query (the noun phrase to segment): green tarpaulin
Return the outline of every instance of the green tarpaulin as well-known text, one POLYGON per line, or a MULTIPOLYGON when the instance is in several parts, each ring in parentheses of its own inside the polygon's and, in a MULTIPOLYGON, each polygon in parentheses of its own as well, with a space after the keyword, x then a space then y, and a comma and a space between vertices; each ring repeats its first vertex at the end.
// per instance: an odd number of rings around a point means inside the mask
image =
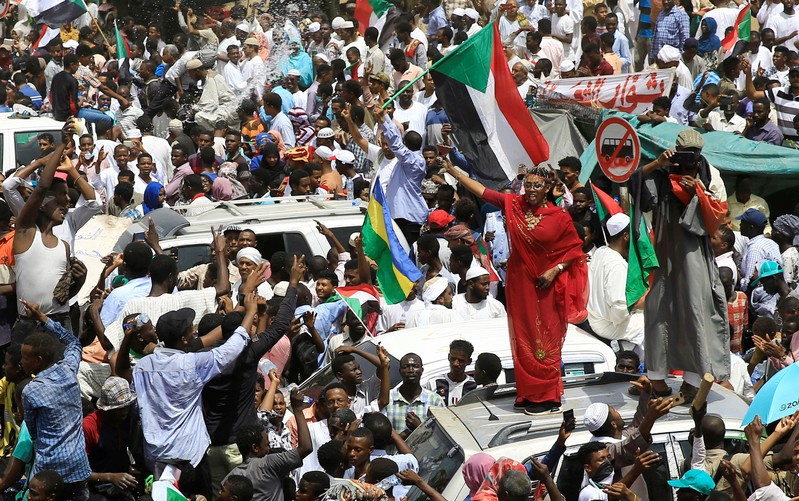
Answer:
MULTIPOLYGON (((799 175, 799 150, 748 140, 739 135, 726 132, 708 132, 698 129, 702 133, 705 143, 702 154, 710 163, 724 173, 747 173, 760 176, 767 175, 799 175)), ((678 133, 688 127, 671 123, 663 123, 655 126, 640 123, 635 115, 611 110, 604 110, 601 119, 616 116, 628 120, 637 130, 642 150, 642 162, 653 160, 666 149, 674 147, 678 133)), ((583 167, 580 176, 580 182, 585 183, 591 177, 592 173, 598 166, 594 139, 587 147, 580 158, 583 167)))

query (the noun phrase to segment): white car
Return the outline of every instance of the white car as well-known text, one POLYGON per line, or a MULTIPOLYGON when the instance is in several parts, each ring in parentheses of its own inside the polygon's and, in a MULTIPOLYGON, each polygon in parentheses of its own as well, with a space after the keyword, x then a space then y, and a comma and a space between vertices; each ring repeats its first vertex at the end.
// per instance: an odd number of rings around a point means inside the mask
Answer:
MULTIPOLYGON (((469 494, 461 470, 466 458, 483 451, 496 459, 505 457, 524 462, 532 458, 541 459, 549 450, 557 437, 562 421, 561 413, 533 417, 512 409, 516 393, 515 386, 505 385, 477 390, 465 396, 457 406, 431 409, 429 418, 408 437, 407 442, 420 464, 419 474, 448 500, 461 501, 469 494)), ((638 376, 616 373, 608 373, 600 375, 587 375, 565 383, 565 392, 562 398, 563 409, 574 410, 576 428, 567 441, 567 450, 554 473, 556 483, 567 501, 577 500, 583 469, 574 455, 581 444, 589 442, 592 436, 583 425, 584 410, 593 402, 603 402, 614 407, 629 425, 636 410, 639 397, 628 395, 629 382, 638 376)), ((659 453, 662 459, 658 466, 644 473, 650 501, 673 501, 672 491, 665 481, 680 478, 684 459, 690 456, 691 450, 687 435, 694 426, 686 405, 673 408, 668 414, 657 421, 652 431, 654 452, 659 453)), ((708 413, 719 415, 724 421, 727 429, 725 447, 728 453, 746 452, 748 446, 740 423, 748 408, 747 404, 734 393, 718 385, 714 385, 708 397, 708 413)), ((411 501, 427 499, 421 492, 414 488, 408 493, 411 501)), ((682 379, 672 378, 666 382, 677 392, 682 379)))
POLYGON ((64 124, 51 118, 41 117, 32 117, 27 119, 11 118, 12 113, 0 113, 0 162, 4 174, 9 171, 29 163, 40 155, 38 144, 38 135, 42 133, 49 133, 53 135, 56 145, 61 142, 61 130, 64 124))
MULTIPOLYGON (((474 345, 473 362, 480 353, 489 352, 495 353, 502 360, 503 370, 498 383, 513 382, 513 360, 510 346, 507 317, 494 319, 463 322, 406 329, 369 338, 358 345, 358 349, 375 354, 378 342, 385 347, 391 359, 390 375, 393 388, 402 381, 399 375, 399 361, 406 353, 413 352, 421 357, 424 368, 421 382, 423 386, 449 372, 448 352, 450 343, 458 338, 468 341, 474 345)), ((569 325, 562 353, 562 374, 565 378, 612 371, 615 365, 615 354, 610 347, 577 327, 569 325)), ((337 379, 327 363, 299 386, 308 395, 315 398, 323 387, 337 379)), ((356 355, 359 360, 364 380, 374 375, 375 369, 372 364, 356 355)), ((473 364, 467 368, 467 372, 473 372, 473 364)))

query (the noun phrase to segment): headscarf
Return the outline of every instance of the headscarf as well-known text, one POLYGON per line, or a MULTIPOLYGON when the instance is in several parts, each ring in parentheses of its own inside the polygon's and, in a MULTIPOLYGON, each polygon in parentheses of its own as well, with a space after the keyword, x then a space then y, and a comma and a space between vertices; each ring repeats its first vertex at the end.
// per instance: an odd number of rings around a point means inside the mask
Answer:
POLYGON ((263 61, 267 61, 269 57, 270 51, 270 44, 268 39, 266 35, 263 31, 257 31, 255 32, 251 32, 249 36, 256 38, 259 43, 258 55, 260 56, 263 61))
POLYGON ((273 143, 276 144, 281 159, 284 159, 287 148, 285 144, 281 133, 274 129, 269 129, 268 134, 274 139, 273 143))
POLYGON ((233 189, 230 180, 222 177, 217 177, 214 181, 212 185, 212 195, 215 201, 228 201, 232 199, 233 193, 233 189))
POLYGON ((799 217, 791 214, 788 214, 777 217, 772 224, 772 229, 781 233, 793 241, 799 234, 799 217))
POLYGON ((303 108, 295 107, 289 111, 288 116, 292 124, 295 133, 297 146, 304 146, 312 144, 316 137, 316 129, 310 124, 307 113, 303 108))
POLYGON ((716 35, 717 25, 718 27, 716 20, 710 17, 704 17, 701 22, 705 22, 708 28, 708 35, 702 34, 698 40, 698 55, 703 56, 708 53, 718 50, 721 46, 720 38, 716 35))
POLYGON ((501 458, 495 462, 490 469, 478 491, 472 498, 473 501, 494 501, 498 499, 497 494, 500 480, 508 470, 514 469, 523 472, 527 474, 526 468, 520 463, 514 460, 507 458, 501 458))
POLYGON ((476 494, 489 471, 495 462, 494 458, 490 455, 483 452, 479 452, 467 459, 462 468, 462 474, 465 482, 470 491, 469 494, 471 498, 476 494))
POLYGON ((238 172, 238 165, 234 162, 224 162, 219 166, 218 174, 219 178, 223 178, 229 181, 231 186, 233 200, 243 198, 247 196, 247 190, 238 179, 237 170, 238 172))
POLYGON ((290 39, 288 45, 297 44, 298 50, 297 55, 291 55, 291 49, 288 48, 287 53, 279 62, 278 67, 284 77, 287 76, 289 71, 293 69, 299 71, 300 75, 300 84, 302 88, 306 88, 312 84, 314 80, 314 72, 312 59, 305 51, 301 42, 299 39, 290 39))
POLYGON ((241 249, 237 252, 236 259, 236 264, 239 264, 239 261, 243 258, 248 260, 252 262, 257 266, 261 264, 264 261, 263 258, 258 250, 252 247, 246 247, 241 249))
POLYGON ((431 304, 444 293, 449 285, 449 282, 445 277, 437 276, 425 282, 423 289, 423 299, 426 304, 431 304))
POLYGON ((474 244, 474 237, 472 231, 467 227, 463 225, 455 225, 448 229, 444 234, 445 239, 449 241, 452 240, 461 240, 465 244, 470 246, 474 244))
POLYGON ((147 184, 144 193, 142 207, 145 215, 154 210, 163 207, 163 203, 159 203, 160 190, 164 189, 163 185, 157 182, 151 182, 147 184))
POLYGON ((278 147, 273 143, 266 142, 261 148, 260 153, 261 157, 259 161, 258 167, 267 169, 271 171, 279 171, 284 174, 285 170, 285 163, 280 154, 278 147), (266 156, 269 154, 278 154, 278 159, 277 164, 273 167, 266 165, 266 156))

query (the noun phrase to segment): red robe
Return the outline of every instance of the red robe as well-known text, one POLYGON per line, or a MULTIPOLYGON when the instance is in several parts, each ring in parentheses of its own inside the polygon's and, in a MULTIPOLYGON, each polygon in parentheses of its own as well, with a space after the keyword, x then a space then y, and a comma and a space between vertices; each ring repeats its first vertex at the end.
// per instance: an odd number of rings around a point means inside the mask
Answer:
POLYGON ((507 267, 506 293, 510 335, 518 399, 526 399, 532 402, 559 402, 563 391, 561 376, 561 351, 569 320, 585 309, 588 297, 587 269, 582 248, 582 242, 577 234, 568 212, 552 203, 533 209, 521 195, 502 194, 486 188, 483 197, 485 201, 502 208, 505 215, 511 251, 507 267), (572 262, 547 289, 536 288, 535 281, 546 271, 568 261, 572 262), (529 230, 528 217, 535 225, 529 230))

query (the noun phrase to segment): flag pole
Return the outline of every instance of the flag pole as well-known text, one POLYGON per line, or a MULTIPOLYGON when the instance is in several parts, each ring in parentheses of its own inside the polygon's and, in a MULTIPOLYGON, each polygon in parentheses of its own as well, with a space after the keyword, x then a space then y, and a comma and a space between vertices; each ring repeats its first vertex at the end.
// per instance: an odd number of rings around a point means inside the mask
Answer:
POLYGON ((81 0, 81 2, 97 28, 103 39, 109 48, 112 47, 110 43, 99 24, 99 23, 95 16, 91 12, 86 4, 85 0, 81 0))
MULTIPOLYGON (((436 68, 441 63, 454 54, 458 53, 459 49, 465 45, 465 41, 454 50, 450 52, 430 66, 430 67, 407 84, 401 89, 395 92, 386 102, 381 105, 381 109, 385 109, 388 105, 398 98, 402 93, 428 74, 431 70, 436 68)), ((480 31, 489 27, 493 26, 494 22, 491 22, 479 30, 480 31)))

